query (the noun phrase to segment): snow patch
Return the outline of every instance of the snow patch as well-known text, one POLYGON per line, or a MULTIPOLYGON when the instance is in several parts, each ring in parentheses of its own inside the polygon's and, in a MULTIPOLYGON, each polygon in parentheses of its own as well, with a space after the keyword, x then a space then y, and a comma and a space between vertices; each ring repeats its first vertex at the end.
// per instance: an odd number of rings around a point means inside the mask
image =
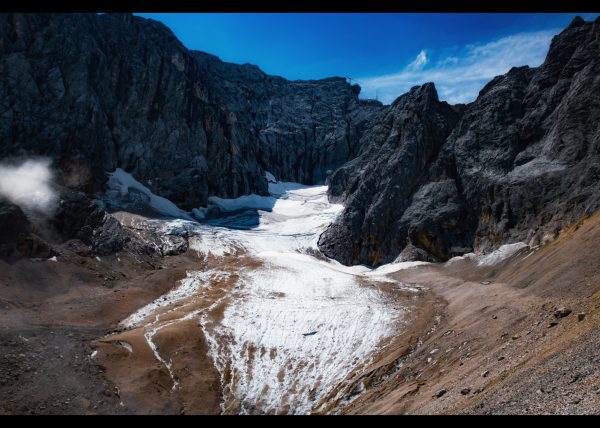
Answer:
POLYGON ((127 342, 123 341, 118 341, 117 344, 125 349, 130 353, 134 352, 133 351, 132 345, 127 342))
POLYGON ((130 174, 118 167, 114 172, 110 173, 106 193, 109 200, 114 205, 119 206, 122 199, 130 195, 132 191, 137 192, 142 195, 145 203, 156 212, 163 215, 171 217, 184 218, 190 220, 194 220, 188 213, 180 209, 172 202, 167 199, 154 194, 145 186, 139 182, 130 174))
POLYGON ((520 250, 524 248, 528 248, 528 245, 522 242, 518 242, 516 243, 503 245, 496 250, 484 256, 477 262, 478 266, 491 266, 496 264, 510 257, 520 250))
POLYGON ((228 254, 233 254, 238 250, 244 250, 243 245, 238 241, 227 236, 220 236, 217 230, 212 233, 208 233, 198 236, 194 236, 189 239, 189 248, 201 254, 208 255, 215 257, 222 257, 228 254))
POLYGON ((343 269, 305 254, 266 252, 260 255, 265 267, 244 274, 245 286, 239 299, 225 310, 222 322, 207 334, 213 336, 213 342, 221 344, 217 353, 228 357, 213 356, 218 368, 224 375, 230 363, 236 380, 227 385, 237 400, 241 400, 241 413, 248 413, 260 402, 262 411, 280 412, 288 403, 292 413, 307 413, 348 373, 367 360, 371 353, 384 347, 383 341, 399 328, 407 309, 391 306, 387 296, 377 288, 361 286, 351 269, 343 269), (234 337, 235 341, 227 341, 227 337, 234 337))
MULTIPOLYGON (((270 196, 249 195, 234 199, 210 198, 209 203, 229 215, 210 220, 211 224, 199 224, 179 219, 162 221, 162 232, 189 236, 189 247, 205 256, 223 257, 240 251, 262 262, 251 268, 236 269, 235 296, 225 295, 229 303, 217 321, 208 316, 222 302, 218 300, 207 308, 188 313, 184 318, 197 317, 206 337, 212 359, 221 376, 224 398, 223 413, 276 412, 307 413, 353 370, 370 361, 402 327, 407 309, 393 302, 388 294, 375 285, 379 282, 398 283, 397 289, 417 292, 421 290, 399 283, 388 276, 392 272, 427 264, 423 262, 394 263, 374 269, 364 266, 346 266, 320 255, 317 244, 319 236, 342 211, 344 206, 328 202, 326 186, 310 186, 275 181, 268 175, 270 196), (247 209, 256 209, 257 223, 253 228, 235 228, 236 223, 244 225, 248 217, 247 209)), ((202 290, 229 273, 215 269, 188 273, 175 289, 142 308, 120 323, 127 328, 145 326, 145 336, 157 359, 171 371, 171 363, 161 356, 152 339, 158 331, 173 322, 163 316, 176 310, 180 313, 202 290)))
POLYGON ((397 263, 374 269, 363 266, 345 266, 333 260, 316 258, 318 237, 343 209, 343 205, 330 203, 327 198, 327 186, 305 186, 294 183, 268 183, 272 197, 238 198, 223 205, 233 211, 260 205, 255 201, 270 202, 269 210, 258 210, 259 225, 251 230, 234 230, 217 226, 191 239, 190 247, 212 255, 232 253, 238 247, 263 261, 261 268, 238 272, 243 288, 224 312, 220 323, 205 331, 213 359, 223 378, 232 379, 225 387, 233 402, 241 402, 241 413, 249 413, 260 403, 261 411, 280 411, 288 406, 291 413, 306 413, 355 367, 365 362, 374 351, 380 350, 386 338, 394 334, 404 318, 407 309, 392 305, 379 289, 362 285, 361 279, 380 282, 393 281, 386 274, 424 264, 424 262, 397 263))
POLYGON ((267 171, 265 171, 265 176, 268 182, 271 183, 276 183, 277 181, 274 175, 271 173, 267 171))
POLYGON ((444 266, 450 266, 458 262, 463 260, 467 260, 476 259, 477 257, 475 253, 466 253, 461 256, 457 256, 453 257, 444 263, 444 266))

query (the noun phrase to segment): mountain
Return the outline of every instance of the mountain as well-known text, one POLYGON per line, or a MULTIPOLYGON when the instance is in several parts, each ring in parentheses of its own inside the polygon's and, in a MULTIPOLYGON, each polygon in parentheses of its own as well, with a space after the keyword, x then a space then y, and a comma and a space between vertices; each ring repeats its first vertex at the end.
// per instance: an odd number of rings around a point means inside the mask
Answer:
MULTIPOLYGON (((434 84, 427 84, 420 87, 415 87, 408 93, 400 97, 382 114, 373 121, 361 138, 362 150, 359 156, 335 171, 330 180, 330 195, 335 199, 345 202, 346 208, 342 214, 319 239, 320 249, 327 255, 347 264, 367 263, 372 264, 381 264, 388 255, 402 249, 403 240, 410 229, 399 221, 410 206, 411 197, 425 178, 427 168, 437 157, 442 146, 460 117, 459 112, 445 102, 439 102, 434 84)), ((447 209, 441 217, 449 217, 453 212, 447 209)))
POLYGON ((154 193, 167 198, 189 210, 206 204, 208 196, 233 197, 251 193, 267 194, 266 169, 281 179, 311 184, 323 182, 329 173, 357 154, 357 131, 366 116, 381 105, 358 101, 359 87, 349 85, 344 78, 292 82, 265 74, 255 66, 228 64, 211 55, 187 50, 164 24, 126 14, 1 14, 0 22, 0 158, 39 155, 50 156, 61 171, 66 186, 91 192, 103 190, 107 172, 122 168, 149 187, 154 193))
POLYGON ((553 40, 545 62, 537 68, 517 67, 487 83, 473 103, 455 106, 439 100, 434 82, 414 87, 389 105, 359 98, 360 88, 341 77, 307 81, 291 81, 266 74, 251 64, 229 64, 212 55, 186 49, 163 24, 125 14, 0 14, 0 414, 77 414, 512 413, 597 413, 599 402, 600 274, 596 238, 600 239, 600 119, 600 22, 575 21, 553 40))
POLYGON ((511 69, 507 74, 496 77, 483 88, 474 102, 466 106, 454 106, 455 111, 462 112, 458 122, 450 107, 438 102, 433 84, 415 88, 395 101, 383 118, 369 124, 369 131, 363 135, 360 155, 336 171, 331 178, 330 196, 346 202, 346 210, 320 238, 320 248, 325 254, 346 264, 364 263, 374 265, 388 262, 399 256, 402 260, 425 259, 446 260, 451 257, 472 251, 487 252, 505 243, 522 241, 532 246, 554 239, 559 232, 600 207, 600 98, 600 19, 590 23, 576 17, 568 27, 553 39, 544 63, 537 68, 521 67, 511 69))
POLYGON ((518 67, 486 84, 473 104, 452 106, 439 101, 433 82, 414 88, 389 105, 359 99, 360 88, 339 77, 297 82, 266 74, 254 65, 229 64, 208 53, 187 50, 164 24, 126 14, 2 14, 0 18, 0 158, 7 159, 40 155, 50 157, 61 174, 60 184, 89 194, 104 191, 109 172, 122 168, 156 195, 166 198, 188 211, 207 204, 208 196, 233 197, 249 194, 267 195, 266 170, 280 180, 329 185, 329 198, 346 204, 344 212, 319 238, 321 252, 343 263, 377 265, 394 260, 442 260, 472 251, 489 251, 504 243, 522 241, 532 246, 552 239, 565 227, 599 208, 598 149, 599 23, 576 18, 568 28, 554 38, 544 64, 536 68, 518 67))

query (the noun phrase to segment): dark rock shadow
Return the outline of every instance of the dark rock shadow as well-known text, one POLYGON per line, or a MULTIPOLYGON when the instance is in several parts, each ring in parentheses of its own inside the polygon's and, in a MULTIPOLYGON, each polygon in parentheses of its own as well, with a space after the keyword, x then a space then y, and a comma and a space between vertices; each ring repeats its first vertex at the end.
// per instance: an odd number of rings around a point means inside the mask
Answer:
POLYGON ((222 227, 235 230, 249 230, 257 228, 260 224, 260 218, 259 211, 271 212, 276 200, 274 197, 272 203, 261 206, 260 210, 255 208, 246 208, 230 212, 219 212, 213 216, 202 221, 202 223, 218 227, 222 227))

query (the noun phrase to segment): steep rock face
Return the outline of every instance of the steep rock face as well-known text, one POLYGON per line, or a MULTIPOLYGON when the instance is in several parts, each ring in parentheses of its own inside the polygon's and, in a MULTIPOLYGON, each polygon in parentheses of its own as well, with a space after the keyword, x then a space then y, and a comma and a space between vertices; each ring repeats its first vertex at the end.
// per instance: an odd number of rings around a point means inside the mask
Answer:
POLYGON ((487 250, 507 242, 524 241, 533 245, 554 237, 559 231, 600 207, 600 96, 600 21, 586 23, 577 17, 567 29, 553 39, 545 62, 537 69, 517 68, 489 83, 463 117, 459 125, 448 141, 449 155, 444 161, 456 163, 456 181, 460 181, 468 214, 468 224, 475 249, 487 250))
MULTIPOLYGON (((600 206, 599 179, 599 21, 587 23, 578 18, 553 41, 545 63, 537 68, 520 67, 492 80, 469 106, 451 106, 439 102, 432 84, 413 89, 389 106, 357 100, 360 88, 339 77, 312 81, 290 81, 263 73, 257 66, 228 64, 209 54, 187 50, 163 24, 125 14, 0 14, 0 158, 36 155, 50 156, 62 173, 62 185, 90 193, 103 189, 107 172, 121 167, 156 193, 188 210, 206 204, 208 196, 235 197, 249 193, 266 194, 265 169, 280 179, 312 184, 330 182, 330 197, 348 205, 341 217, 320 237, 322 252, 345 263, 379 264, 396 258, 441 260, 472 250, 489 250, 501 244, 523 240, 534 245, 554 236, 562 229, 600 206)), ((90 227, 74 228, 89 243, 90 227)), ((107 216, 106 231, 116 227, 107 216)), ((107 240, 106 251, 113 251, 115 247, 107 240)))
POLYGON ((266 170, 274 174, 279 180, 299 182, 306 184, 322 184, 333 171, 358 154, 359 138, 364 120, 384 107, 379 103, 370 103, 358 100, 359 87, 348 84, 345 78, 338 77, 306 81, 290 81, 277 76, 269 76, 253 65, 248 64, 240 65, 223 62, 215 56, 193 50, 193 56, 209 76, 222 103, 221 107, 230 112, 230 118, 239 139, 251 141, 256 149, 256 161, 266 170))
MULTIPOLYGON (((224 114, 210 107, 206 81, 193 60, 168 29, 160 24, 126 15, 54 14, 8 14, 0 16, 0 101, 2 108, 0 119, 0 157, 39 154, 49 156, 59 164, 79 162, 81 169, 90 171, 91 183, 83 183, 85 190, 99 190, 103 184, 105 172, 120 166, 151 184, 156 191, 190 206, 196 206, 205 201, 209 190, 206 178, 208 174, 207 144, 209 139, 216 144, 230 144, 221 125, 226 123, 224 114)), ((231 180, 219 190, 224 194, 235 194, 238 190, 255 191, 260 171, 256 168, 240 175, 239 181, 231 180)), ((232 176, 240 167, 232 155, 222 175, 232 176)))
MULTIPOLYGON (((425 168, 435 159, 442 144, 458 120, 459 114, 445 102, 439 102, 434 85, 430 83, 413 89, 396 100, 384 114, 376 117, 362 137, 364 145, 360 156, 335 172, 330 181, 332 195, 345 200, 347 206, 343 213, 319 239, 320 249, 327 255, 347 264, 366 263, 374 265, 389 261, 389 255, 401 251, 405 244, 404 238, 408 232, 412 233, 402 215, 410 205, 410 197, 423 181, 425 168)), ((427 200, 427 194, 420 197, 427 200)))
POLYGON ((188 210, 206 204, 208 196, 234 197, 250 193, 267 194, 264 169, 271 170, 278 178, 306 183, 323 183, 327 174, 353 157, 357 153, 354 117, 381 107, 358 102, 358 89, 341 78, 302 82, 268 76, 255 66, 227 64, 210 55, 188 51, 163 24, 127 14, 0 14, 0 158, 19 156, 44 155, 52 158, 63 173, 65 185, 90 192, 102 190, 107 172, 119 167, 130 173, 154 192, 173 201, 188 210))
MULTIPOLYGON (((466 107, 457 125, 441 145, 438 155, 412 168, 409 175, 424 178, 412 181, 411 189, 400 193, 383 184, 398 175, 397 164, 380 164, 378 177, 369 186, 378 189, 377 196, 365 198, 367 191, 357 192, 356 178, 368 172, 363 154, 334 173, 331 180, 331 197, 345 199, 347 207, 341 218, 322 235, 319 246, 326 254, 343 262, 377 264, 400 255, 410 258, 425 258, 420 249, 442 260, 471 250, 486 251, 508 242, 523 241, 535 245, 554 237, 560 230, 600 207, 600 97, 600 20, 587 23, 579 18, 553 40, 545 62, 539 68, 520 67, 494 79, 483 88, 476 101, 466 107), (386 220, 388 227, 374 230, 369 224, 371 213, 385 211, 393 208, 400 208, 386 220)), ((385 157, 394 156, 401 152, 378 149, 377 137, 368 143, 369 150, 377 150, 385 157)))

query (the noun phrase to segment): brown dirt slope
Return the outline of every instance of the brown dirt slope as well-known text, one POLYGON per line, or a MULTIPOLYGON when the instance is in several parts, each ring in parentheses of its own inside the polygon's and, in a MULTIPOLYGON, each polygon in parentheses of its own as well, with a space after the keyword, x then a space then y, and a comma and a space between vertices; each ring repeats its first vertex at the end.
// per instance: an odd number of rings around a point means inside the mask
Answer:
MULTIPOLYGON (((198 260, 193 253, 161 259, 123 253, 99 258, 81 256, 63 247, 56 261, 23 259, 11 264, 0 260, 0 414, 96 414, 142 413, 148 409, 128 405, 117 385, 106 376, 107 367, 90 357, 93 349, 90 345, 94 340, 117 328, 117 323, 140 307, 165 293, 184 277, 189 267, 198 265, 198 260)), ((168 403, 161 410, 165 413, 180 413, 180 406, 168 403)))
POLYGON ((347 405, 336 409, 333 402, 327 410, 345 413, 428 414, 434 413, 533 414, 596 414, 600 412, 600 283, 600 254, 597 250, 600 237, 600 212, 564 231, 555 241, 533 250, 525 249, 494 267, 479 267, 471 260, 462 260, 448 266, 432 265, 399 272, 395 276, 404 282, 424 285, 430 289, 430 299, 437 300, 443 309, 438 314, 422 312, 424 320, 414 326, 430 325, 429 330, 413 331, 410 348, 379 362, 356 378, 369 385, 364 392, 353 397, 346 396, 347 405), (567 307, 572 311, 567 317, 555 318, 554 311, 559 307, 567 307))

